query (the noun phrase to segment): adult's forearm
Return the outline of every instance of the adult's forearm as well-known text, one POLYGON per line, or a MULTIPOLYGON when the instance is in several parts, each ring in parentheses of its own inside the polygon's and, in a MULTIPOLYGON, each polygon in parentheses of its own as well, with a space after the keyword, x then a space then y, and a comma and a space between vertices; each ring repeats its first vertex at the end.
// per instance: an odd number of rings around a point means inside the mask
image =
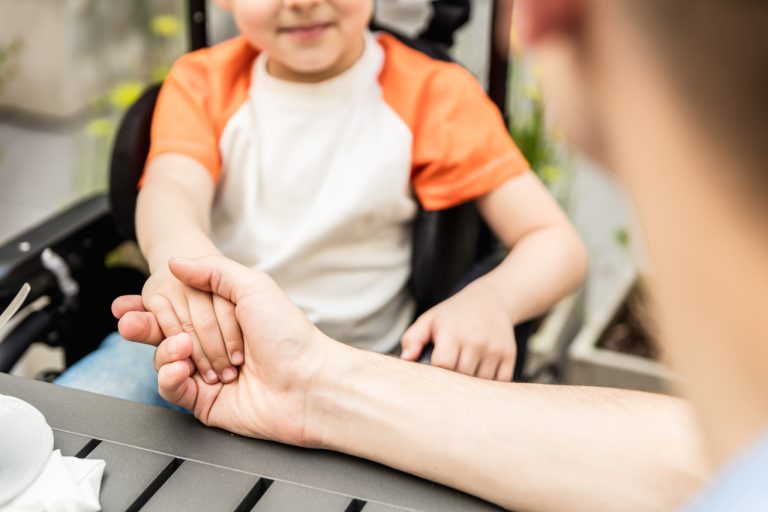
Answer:
POLYGON ((641 393, 604 389, 495 383, 378 355, 344 348, 339 356, 342 374, 338 369, 313 386, 308 432, 312 444, 366 458, 445 484, 515 510, 668 510, 681 504, 702 482, 706 472, 688 407, 677 399, 641 393))

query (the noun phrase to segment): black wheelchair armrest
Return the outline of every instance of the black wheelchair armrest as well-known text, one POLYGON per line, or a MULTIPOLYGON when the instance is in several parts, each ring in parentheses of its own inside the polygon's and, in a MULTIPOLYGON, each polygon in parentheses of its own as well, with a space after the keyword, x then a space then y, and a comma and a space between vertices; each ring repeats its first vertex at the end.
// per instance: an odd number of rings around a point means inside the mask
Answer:
POLYGON ((409 285, 410 290, 417 303, 417 313, 420 314, 451 295, 456 287, 478 261, 482 260, 488 254, 479 254, 479 246, 484 226, 474 203, 469 202, 449 209, 436 211, 419 210, 414 226, 412 273, 409 285))
POLYGON ((27 301, 30 305, 45 301, 44 307, 35 308, 10 331, 6 333, 0 347, 0 371, 7 371, 31 344, 38 341, 64 346, 69 364, 87 352, 99 336, 114 326, 102 327, 108 321, 114 323, 108 310, 109 301, 116 296, 110 291, 100 292, 113 286, 114 276, 106 273, 105 260, 107 254, 121 242, 110 217, 109 202, 105 194, 83 200, 0 246, 0 304, 7 304, 25 281, 32 287, 27 301), (93 312, 93 304, 99 305, 105 312, 93 312))
POLYGON ((78 266, 79 261, 72 260, 71 255, 84 245, 88 248, 98 244, 103 244, 110 240, 85 235, 90 232, 108 233, 108 231, 94 229, 109 220, 109 204, 105 195, 99 195, 79 202, 57 215, 44 221, 28 231, 0 246, 0 301, 5 301, 14 295, 23 282, 29 282, 32 287, 29 300, 33 300, 48 290, 52 275, 46 275, 41 259, 44 250, 50 249, 60 255, 69 265, 78 266))

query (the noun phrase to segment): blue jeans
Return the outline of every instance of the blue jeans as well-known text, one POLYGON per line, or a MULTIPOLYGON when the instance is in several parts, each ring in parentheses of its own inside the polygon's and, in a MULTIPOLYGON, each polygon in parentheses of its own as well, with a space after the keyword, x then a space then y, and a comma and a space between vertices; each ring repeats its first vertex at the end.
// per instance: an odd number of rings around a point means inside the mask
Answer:
POLYGON ((69 368, 55 380, 54 384, 124 399, 132 401, 181 411, 185 410, 164 400, 158 393, 157 382, 157 374, 153 367, 154 347, 126 341, 117 333, 113 333, 102 342, 99 348, 69 368))

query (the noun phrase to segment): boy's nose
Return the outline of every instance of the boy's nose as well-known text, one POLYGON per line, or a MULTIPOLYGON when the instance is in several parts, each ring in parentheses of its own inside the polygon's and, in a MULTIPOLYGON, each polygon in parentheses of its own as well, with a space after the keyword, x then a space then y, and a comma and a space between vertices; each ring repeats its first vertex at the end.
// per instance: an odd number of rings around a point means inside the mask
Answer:
POLYGON ((300 9, 312 7, 326 0, 284 0, 284 4, 287 8, 296 9, 300 9))

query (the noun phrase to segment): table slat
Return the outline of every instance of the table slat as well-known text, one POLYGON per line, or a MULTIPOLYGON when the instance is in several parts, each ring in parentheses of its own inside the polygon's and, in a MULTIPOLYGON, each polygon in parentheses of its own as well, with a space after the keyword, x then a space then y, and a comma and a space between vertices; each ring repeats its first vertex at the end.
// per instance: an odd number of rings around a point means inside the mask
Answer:
POLYGON ((53 429, 54 441, 54 449, 60 450, 63 456, 75 456, 91 439, 88 437, 61 431, 53 429))
POLYGON ((102 484, 100 497, 102 510, 124 510, 132 504, 174 458, 148 451, 107 442, 102 442, 88 455, 87 459, 103 459, 106 463, 102 484))
POLYGON ((408 510, 406 509, 400 508, 377 503, 368 503, 362 508, 362 512, 402 512, 408 510))
POLYGON ((195 462, 185 461, 169 479, 154 495, 140 511, 145 512, 165 512, 171 510, 204 510, 212 512, 230 512, 236 509, 241 502, 258 481, 259 477, 243 473, 228 470, 215 466, 195 462))
POLYGON ((274 482, 263 496, 251 510, 255 512, 303 512, 307 511, 320 512, 344 512, 351 502, 352 498, 315 489, 282 482, 274 482))

